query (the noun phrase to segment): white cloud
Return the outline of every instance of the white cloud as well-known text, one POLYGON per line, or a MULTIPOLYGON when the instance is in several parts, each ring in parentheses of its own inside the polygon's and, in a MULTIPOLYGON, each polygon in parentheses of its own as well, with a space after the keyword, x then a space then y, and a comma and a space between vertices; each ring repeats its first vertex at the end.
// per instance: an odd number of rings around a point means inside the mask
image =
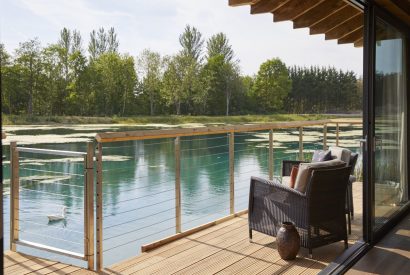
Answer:
POLYGON ((100 9, 96 6, 89 6, 87 1, 79 0, 21 0, 21 6, 29 9, 32 13, 45 19, 54 26, 60 28, 64 26, 75 28, 84 31, 89 31, 100 26, 114 25, 118 24, 122 21, 133 19, 133 17, 130 13, 113 10, 109 11, 100 9))
POLYGON ((14 28, 2 27, 2 40, 8 49, 17 47, 17 41, 38 36, 45 44, 55 42, 58 38, 58 33, 61 28, 66 27, 80 30, 87 44, 88 32, 102 26, 106 28, 113 26, 118 33, 121 51, 136 55, 144 48, 150 48, 164 54, 172 54, 179 50, 178 37, 186 24, 195 26, 207 37, 218 32, 226 32, 241 63, 243 72, 249 74, 256 73, 260 64, 269 58, 279 57, 289 65, 316 65, 327 66, 331 65, 344 69, 351 69, 360 74, 362 70, 362 51, 350 45, 339 45, 334 41, 325 41, 323 36, 310 36, 307 29, 293 30, 291 22, 273 23, 271 14, 259 15, 250 15, 248 7, 228 7, 228 0, 102 0, 1 0, 6 9, 0 12, 6 23, 14 28))

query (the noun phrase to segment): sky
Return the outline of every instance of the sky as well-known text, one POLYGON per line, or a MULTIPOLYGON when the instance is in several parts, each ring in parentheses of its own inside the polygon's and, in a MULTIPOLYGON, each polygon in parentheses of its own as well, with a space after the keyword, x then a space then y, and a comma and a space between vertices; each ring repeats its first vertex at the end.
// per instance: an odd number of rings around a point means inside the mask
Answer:
POLYGON ((354 48, 352 44, 338 45, 336 40, 325 41, 324 35, 310 35, 307 28, 294 30, 291 22, 273 23, 272 14, 250 15, 249 6, 229 7, 228 0, 0 0, 0 40, 10 53, 21 43, 37 36, 44 46, 56 42, 63 27, 80 30, 84 41, 84 48, 88 45, 89 34, 93 29, 114 27, 118 35, 120 46, 120 52, 136 56, 146 47, 165 55, 172 55, 181 49, 177 38, 187 24, 194 26, 201 31, 205 39, 218 32, 224 32, 228 37, 237 57, 240 61, 242 74, 256 74, 261 63, 268 59, 278 57, 288 65, 306 65, 333 66, 345 70, 352 70, 358 75, 362 75, 362 48, 354 48))

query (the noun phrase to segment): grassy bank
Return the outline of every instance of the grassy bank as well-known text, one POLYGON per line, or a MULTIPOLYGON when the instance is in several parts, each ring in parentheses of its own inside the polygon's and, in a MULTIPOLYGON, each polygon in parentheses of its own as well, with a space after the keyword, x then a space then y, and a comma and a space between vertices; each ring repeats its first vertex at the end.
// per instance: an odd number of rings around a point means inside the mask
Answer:
POLYGON ((225 116, 177 116, 173 115, 165 116, 148 116, 126 117, 92 117, 70 116, 17 116, 3 115, 2 120, 3 125, 31 125, 54 124, 146 124, 150 123, 159 124, 172 124, 170 125, 189 123, 216 124, 233 124, 263 122, 286 121, 317 120, 337 117, 333 115, 308 115, 286 114, 260 115, 225 116))

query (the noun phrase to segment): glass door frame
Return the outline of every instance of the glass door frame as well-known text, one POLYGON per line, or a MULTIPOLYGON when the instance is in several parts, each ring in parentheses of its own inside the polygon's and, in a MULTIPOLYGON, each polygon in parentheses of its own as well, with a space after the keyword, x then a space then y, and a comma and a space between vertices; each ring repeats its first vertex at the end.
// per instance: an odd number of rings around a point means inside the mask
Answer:
MULTIPOLYGON (((364 133, 363 154, 363 182, 364 186, 363 191, 363 238, 366 243, 374 244, 388 232, 405 214, 409 213, 410 207, 409 202, 397 213, 392 216, 378 231, 374 231, 373 227, 375 216, 375 175, 374 166, 375 162, 374 149, 376 144, 374 139, 375 133, 375 102, 374 98, 375 90, 375 79, 376 43, 376 20, 380 19, 391 25, 403 33, 406 37, 406 73, 407 83, 406 87, 407 93, 407 106, 409 106, 410 98, 410 82, 409 78, 410 72, 410 28, 396 18, 392 16, 371 1, 369 1, 365 7, 364 42, 364 85, 363 89, 364 93, 363 119, 364 119, 363 129, 364 133)), ((410 157, 408 153, 407 169, 409 169, 410 157)), ((407 133, 407 144, 410 144, 410 139, 407 133)), ((406 129, 410 129, 408 120, 406 129)), ((410 187, 408 190, 410 196, 410 187)))

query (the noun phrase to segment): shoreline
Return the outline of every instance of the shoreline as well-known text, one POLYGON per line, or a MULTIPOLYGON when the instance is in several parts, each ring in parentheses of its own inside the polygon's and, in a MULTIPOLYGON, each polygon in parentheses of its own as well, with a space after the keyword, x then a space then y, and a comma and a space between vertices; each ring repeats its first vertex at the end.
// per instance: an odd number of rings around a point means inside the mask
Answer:
POLYGON ((193 124, 197 123, 207 125, 230 124, 253 123, 259 123, 285 121, 295 121, 316 120, 338 118, 359 118, 362 114, 283 114, 261 115, 214 116, 195 116, 183 115, 179 116, 175 115, 163 116, 147 116, 125 117, 97 117, 75 116, 26 116, 8 115, 2 114, 2 126, 32 126, 51 125, 55 126, 74 125, 84 124, 93 125, 153 125, 157 124, 170 125, 193 124))

